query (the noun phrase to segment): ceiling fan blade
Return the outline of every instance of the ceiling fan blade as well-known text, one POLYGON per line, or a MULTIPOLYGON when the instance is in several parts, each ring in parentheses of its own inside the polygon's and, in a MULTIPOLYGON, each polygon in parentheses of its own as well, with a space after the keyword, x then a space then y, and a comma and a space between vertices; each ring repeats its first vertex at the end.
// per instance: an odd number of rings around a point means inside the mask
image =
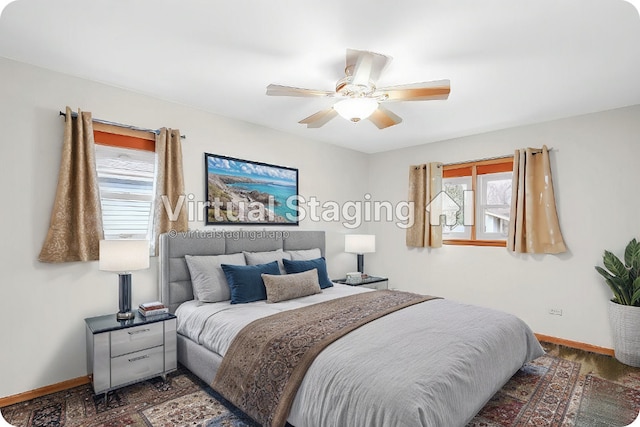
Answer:
POLYGON ((388 56, 368 51, 363 51, 351 49, 347 49, 345 74, 353 76, 353 84, 361 85, 365 86, 369 84, 369 81, 377 82, 382 72, 391 60, 388 56))
POLYGON ((306 124, 308 128, 318 128, 324 125, 338 114, 335 109, 332 107, 325 110, 320 111, 298 122, 298 123, 302 124, 306 124))
POLYGON ((266 94, 272 96, 283 96, 306 97, 331 97, 335 96, 335 91, 327 91, 308 89, 286 86, 279 85, 273 84, 267 85, 267 90, 266 94))
POLYGON ((368 118, 371 121, 380 129, 383 129, 388 127, 393 126, 402 122, 402 118, 390 111, 381 107, 380 107, 372 113, 368 118))
POLYGON ((375 95, 386 95, 385 101, 411 101, 434 100, 443 100, 447 99, 450 93, 450 80, 439 80, 437 81, 427 82, 381 88, 377 90, 375 95))
POLYGON ((353 77, 352 84, 356 85, 365 86, 369 85, 370 76, 372 71, 373 61, 372 55, 368 52, 361 52, 357 60, 353 73, 353 77))

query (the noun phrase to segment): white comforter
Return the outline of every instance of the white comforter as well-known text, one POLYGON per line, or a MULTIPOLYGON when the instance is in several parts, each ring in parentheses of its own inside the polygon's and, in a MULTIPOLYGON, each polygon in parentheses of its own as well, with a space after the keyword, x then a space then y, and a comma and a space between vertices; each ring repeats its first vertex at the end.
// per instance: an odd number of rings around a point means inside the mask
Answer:
MULTIPOLYGON (((524 363, 545 353, 528 326, 516 317, 502 312, 441 299, 419 304, 400 310, 361 327, 327 347, 316 359, 309 369, 296 396, 288 421, 296 427, 417 426, 442 427, 464 426, 524 363)), ((203 304, 192 300, 178 307, 178 332, 223 356, 237 333, 252 320, 279 312, 363 291, 359 288, 337 284, 319 294, 274 304, 263 301, 247 304, 232 305, 227 302, 203 304)))

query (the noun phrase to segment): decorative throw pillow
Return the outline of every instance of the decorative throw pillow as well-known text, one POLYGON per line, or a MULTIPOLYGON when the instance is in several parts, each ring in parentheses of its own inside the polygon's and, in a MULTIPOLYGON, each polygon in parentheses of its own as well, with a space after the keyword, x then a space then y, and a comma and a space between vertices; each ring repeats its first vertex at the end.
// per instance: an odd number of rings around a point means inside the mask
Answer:
POLYGON ((282 259, 291 259, 291 255, 281 249, 272 251, 256 252, 251 252, 243 251, 247 265, 256 265, 269 263, 273 261, 277 261, 280 269, 280 274, 286 274, 282 263, 282 259))
POLYGON ((289 254, 291 260, 310 260, 315 259, 323 257, 319 248, 313 248, 315 249, 301 250, 290 250, 284 251, 289 254))
POLYGON ((284 267, 287 274, 304 272, 315 268, 317 270, 320 287, 323 289, 334 286, 328 275, 325 258, 321 257, 316 259, 308 260, 300 260, 296 261, 284 259, 283 262, 284 267))
POLYGON ((280 275, 277 261, 272 262, 265 264, 243 266, 222 264, 221 267, 224 272, 231 291, 231 304, 245 303, 267 299, 266 290, 261 275, 263 274, 280 275))
POLYGON ((321 289, 318 280, 317 270, 313 269, 304 272, 284 275, 278 275, 262 274, 262 278, 266 289, 267 298, 267 302, 274 303, 320 293, 321 289))
POLYGON ((203 302, 215 302, 230 300, 230 289, 225 274, 220 266, 221 264, 242 265, 246 265, 245 259, 242 253, 235 254, 211 256, 200 256, 184 255, 190 274, 193 288, 194 298, 203 302))

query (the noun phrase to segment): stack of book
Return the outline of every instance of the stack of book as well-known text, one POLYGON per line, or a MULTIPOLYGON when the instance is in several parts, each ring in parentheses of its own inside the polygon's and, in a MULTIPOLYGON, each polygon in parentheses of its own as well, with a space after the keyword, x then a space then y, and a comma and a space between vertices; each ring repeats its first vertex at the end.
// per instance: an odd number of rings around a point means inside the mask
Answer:
POLYGON ((158 301, 143 303, 139 305, 138 310, 140 314, 146 317, 149 316, 159 315, 161 314, 168 313, 169 309, 165 305, 158 301))

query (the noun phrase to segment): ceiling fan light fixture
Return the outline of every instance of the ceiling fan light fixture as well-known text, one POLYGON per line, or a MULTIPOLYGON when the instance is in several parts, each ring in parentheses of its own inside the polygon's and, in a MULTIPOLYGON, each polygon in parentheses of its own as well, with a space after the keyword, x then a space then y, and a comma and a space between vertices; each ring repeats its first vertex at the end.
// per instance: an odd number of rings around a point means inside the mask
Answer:
POLYGON ((349 98, 339 101, 332 107, 337 111, 339 115, 348 120, 353 122, 357 122, 370 116, 378 107, 378 102, 372 98, 349 98))
POLYGON ((270 96, 319 97, 329 97, 335 99, 336 103, 297 122, 311 128, 318 128, 324 125, 338 115, 352 122, 358 122, 363 119, 368 119, 379 129, 384 129, 402 123, 402 118, 383 107, 383 103, 390 101, 415 101, 444 100, 448 98, 450 91, 450 80, 442 80, 414 83, 378 88, 377 83, 381 73, 392 59, 388 56, 368 51, 347 49, 346 60, 345 76, 336 82, 335 91, 302 88, 275 84, 268 85, 266 94, 270 96))

